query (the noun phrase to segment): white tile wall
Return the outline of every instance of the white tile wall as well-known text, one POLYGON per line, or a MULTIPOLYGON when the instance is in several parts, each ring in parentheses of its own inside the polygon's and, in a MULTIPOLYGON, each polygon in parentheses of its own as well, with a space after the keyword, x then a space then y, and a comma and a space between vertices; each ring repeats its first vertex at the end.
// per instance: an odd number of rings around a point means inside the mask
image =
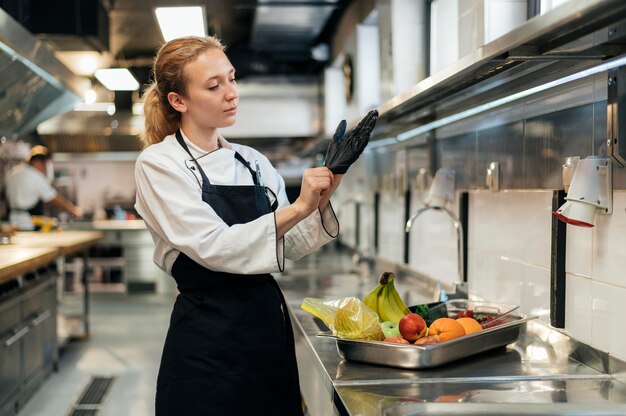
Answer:
POLYGON ((551 203, 552 193, 548 191, 509 191, 493 193, 482 190, 470 193, 468 229, 468 280, 470 293, 485 299, 520 305, 521 313, 537 315, 545 322, 549 322, 550 292, 551 203))
POLYGON ((379 246, 378 255, 390 261, 398 263, 402 263, 404 254, 404 197, 400 197, 397 193, 383 192, 381 195, 379 210, 379 228, 378 232, 379 240, 379 246))
MULTIPOLYGON (((470 191, 468 234, 468 280, 470 294, 486 299, 507 303, 519 304, 522 313, 536 315, 544 322, 549 324, 550 292, 551 207, 552 191, 506 191, 494 193, 483 190, 470 191)), ((626 191, 614 191, 613 215, 597 215, 595 228, 589 229, 567 226, 565 331, 577 340, 609 353, 622 360, 626 359, 626 270, 623 265, 626 258, 626 191)), ((410 267, 435 279, 450 283, 457 279, 456 236, 450 220, 443 214, 433 211, 421 215, 410 234, 410 267)), ((387 194, 382 196, 379 227, 379 256, 401 264, 403 255, 404 200, 396 195, 387 194)), ((412 211, 420 207, 420 197, 413 196, 412 211)), ((342 231, 350 226, 342 221, 342 231)))
POLYGON ((623 316, 626 316, 626 289, 613 286, 597 282, 592 282, 592 311, 591 345, 596 348, 614 355, 621 360, 626 360, 626 321, 623 316))
POLYGON ((549 322, 550 294, 550 268, 535 266, 505 257, 472 250, 469 254, 468 275, 469 291, 472 295, 491 301, 520 305, 520 312, 529 315, 535 315, 545 322, 549 322))
MULTIPOLYGON (((523 313, 540 315, 540 319, 549 324, 550 289, 551 191, 516 191, 493 193, 477 191, 470 193, 468 249, 468 276, 470 293, 486 299, 497 299, 503 302, 519 304, 523 313)), ((626 360, 626 301, 626 272, 623 265, 626 254, 626 192, 614 191, 614 212, 610 215, 597 215, 594 229, 567 226, 565 332, 578 340, 615 355, 619 359, 626 360)))
POLYGON ((458 268, 457 235, 451 218, 442 211, 429 210, 424 212, 414 221, 410 234, 410 242, 409 263, 412 268, 435 280, 439 280, 445 283, 451 284, 463 280, 459 277, 458 268))
POLYGON ((502 256, 522 262, 546 268, 550 267, 551 227, 551 203, 552 193, 548 191, 508 191, 493 193, 485 191, 471 192, 469 205, 468 238, 468 244, 471 248, 498 256, 502 256))
POLYGON ((590 277, 592 273, 592 241, 593 229, 574 226, 568 224, 566 232, 566 272, 583 276, 590 277))
POLYGON ((584 343, 591 345, 591 341, 592 319, 590 319, 590 314, 592 303, 592 283, 591 278, 573 275, 568 273, 566 276, 566 294, 565 329, 571 336, 584 343))
POLYGON ((592 275, 594 281, 601 282, 617 286, 622 288, 626 288, 626 270, 624 266, 626 258, 626 192, 614 192, 613 211, 612 215, 596 215, 596 225, 593 229, 593 250, 588 250, 593 254, 592 275))

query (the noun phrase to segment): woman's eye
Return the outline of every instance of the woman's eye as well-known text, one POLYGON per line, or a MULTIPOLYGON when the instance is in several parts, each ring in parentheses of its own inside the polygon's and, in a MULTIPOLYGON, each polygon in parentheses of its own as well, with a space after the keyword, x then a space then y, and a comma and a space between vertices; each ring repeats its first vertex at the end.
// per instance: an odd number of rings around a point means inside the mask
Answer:
POLYGON ((219 86, 219 84, 215 84, 217 85, 209 86, 208 89, 211 90, 216 90, 219 86))
POLYGON ((231 80, 230 78, 230 82, 235 84, 237 83, 237 79, 236 78, 232 78, 231 80))

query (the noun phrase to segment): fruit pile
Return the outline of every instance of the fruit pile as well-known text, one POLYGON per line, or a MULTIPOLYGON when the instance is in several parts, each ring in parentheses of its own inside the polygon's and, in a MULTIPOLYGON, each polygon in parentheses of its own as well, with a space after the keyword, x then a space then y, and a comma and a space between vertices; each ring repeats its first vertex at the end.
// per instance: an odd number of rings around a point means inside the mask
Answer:
POLYGON ((384 337, 384 342, 421 345, 441 343, 480 331, 490 326, 490 322, 494 320, 497 316, 489 314, 476 314, 471 310, 466 310, 458 313, 453 317, 437 317, 429 325, 422 315, 411 312, 402 300, 395 288, 393 273, 382 273, 377 286, 363 298, 363 303, 377 313, 381 322, 380 324, 384 337))

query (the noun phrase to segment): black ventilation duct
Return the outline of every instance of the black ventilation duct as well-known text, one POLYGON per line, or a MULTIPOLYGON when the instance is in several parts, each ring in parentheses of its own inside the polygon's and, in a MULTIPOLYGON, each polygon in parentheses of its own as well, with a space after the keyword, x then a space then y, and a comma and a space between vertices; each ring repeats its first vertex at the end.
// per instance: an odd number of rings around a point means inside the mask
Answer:
POLYGON ((95 50, 102 52, 109 49, 109 20, 107 12, 100 0, 0 0, 0 6, 23 26, 32 33, 38 35, 53 44, 56 50, 76 51, 85 50, 95 50))

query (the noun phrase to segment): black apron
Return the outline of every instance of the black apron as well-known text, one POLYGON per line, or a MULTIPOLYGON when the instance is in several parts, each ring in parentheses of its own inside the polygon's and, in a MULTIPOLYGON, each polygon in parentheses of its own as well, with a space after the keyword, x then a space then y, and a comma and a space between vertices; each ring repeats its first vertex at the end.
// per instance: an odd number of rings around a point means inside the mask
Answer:
MULTIPOLYGON (((181 252, 172 267, 172 276, 176 279, 180 293, 176 299, 165 343, 157 383, 156 416, 194 416, 198 415, 225 416, 250 415, 293 416, 302 415, 302 408, 292 326, 283 294, 271 274, 243 275, 212 271, 200 265, 181 252)), ((256 185, 242 186, 228 186, 212 185, 204 172, 189 150, 179 131, 176 137, 180 145, 191 155, 202 178, 202 199, 229 225, 249 222, 272 211, 269 200, 254 171, 239 153, 234 156, 249 169, 256 185)), ((254 247, 250 247, 250 256, 254 255, 254 247)))
POLYGON ((39 200, 38 200, 35 206, 31 208, 26 210, 31 216, 40 216, 44 215, 44 209, 45 205, 43 201, 41 199, 39 200))

